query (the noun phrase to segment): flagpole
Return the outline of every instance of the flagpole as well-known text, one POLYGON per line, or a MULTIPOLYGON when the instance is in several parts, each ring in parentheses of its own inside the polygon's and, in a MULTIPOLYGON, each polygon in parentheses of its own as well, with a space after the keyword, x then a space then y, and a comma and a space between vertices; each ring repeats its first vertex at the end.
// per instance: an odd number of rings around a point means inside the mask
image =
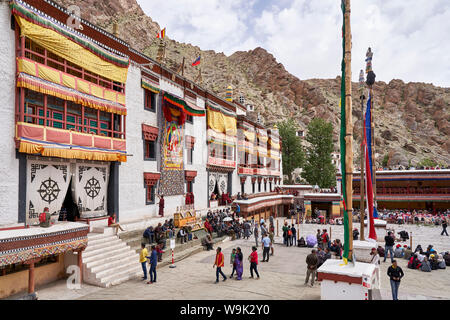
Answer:
POLYGON ((365 211, 364 207, 365 193, 364 167, 365 168, 364 162, 365 156, 364 157, 365 150, 363 146, 364 144, 364 133, 365 135, 364 128, 364 102, 365 98, 364 93, 364 73, 361 69, 360 74, 359 82, 360 86, 361 113, 361 137, 360 160, 360 167, 361 165, 360 174, 360 232, 360 237, 361 241, 365 241, 365 231, 364 227, 365 211))
POLYGON ((372 152, 371 158, 372 164, 371 168, 372 172, 373 201, 375 207, 376 201, 376 174, 375 151, 375 147, 374 149, 375 144, 374 123, 373 116, 374 112, 373 103, 374 100, 373 95, 373 85, 375 81, 375 75, 372 69, 372 61, 373 53, 369 47, 366 54, 366 72, 368 75, 367 83, 369 88, 370 102, 370 116, 371 138, 371 142, 370 140, 372 152))
POLYGON ((344 24, 345 30, 344 54, 345 68, 345 107, 346 119, 345 123, 346 127, 346 134, 345 138, 346 152, 345 158, 346 162, 346 200, 348 219, 349 247, 348 260, 352 261, 353 245, 353 209, 352 194, 353 190, 352 186, 353 172, 353 149, 352 144, 353 140, 352 115, 352 97, 351 92, 352 92, 351 69, 351 49, 352 45, 350 19, 350 0, 345 0, 344 24))

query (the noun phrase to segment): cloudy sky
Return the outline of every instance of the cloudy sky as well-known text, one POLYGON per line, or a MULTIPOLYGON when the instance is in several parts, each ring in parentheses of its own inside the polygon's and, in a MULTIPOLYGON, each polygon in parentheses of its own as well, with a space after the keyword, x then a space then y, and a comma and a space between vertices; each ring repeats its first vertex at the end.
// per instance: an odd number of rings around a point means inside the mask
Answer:
MULTIPOLYGON (((203 50, 212 50, 230 55, 236 51, 245 51, 260 47, 264 48, 275 56, 277 60, 283 64, 287 70, 301 79, 318 78, 333 78, 340 74, 340 63, 342 56, 341 28, 342 24, 342 14, 340 8, 340 0, 169 0, 159 1, 137 0, 147 15, 160 24, 161 28, 166 27, 167 36, 174 40, 199 46, 203 50)), ((444 87, 450 87, 450 0, 353 0, 351 23, 353 39, 352 62, 353 80, 358 81, 359 70, 365 67, 365 54, 368 47, 374 52, 373 69, 379 80, 388 82, 392 79, 401 79, 405 81, 424 82, 444 87)))

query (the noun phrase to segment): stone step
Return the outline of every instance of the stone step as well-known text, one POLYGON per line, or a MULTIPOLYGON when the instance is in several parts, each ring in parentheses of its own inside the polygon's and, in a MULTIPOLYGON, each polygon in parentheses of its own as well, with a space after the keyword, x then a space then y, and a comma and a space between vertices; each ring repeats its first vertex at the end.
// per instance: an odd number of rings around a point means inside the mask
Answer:
POLYGON ((107 242, 113 240, 120 240, 117 236, 113 235, 104 235, 103 237, 97 238, 92 239, 88 238, 88 245, 92 246, 98 244, 107 242))
POLYGON ((130 231, 121 233, 119 236, 122 240, 128 241, 130 239, 135 238, 137 237, 142 238, 143 234, 145 230, 133 230, 135 231, 130 231))
MULTIPOLYGON (((107 252, 113 250, 119 249, 125 247, 127 247, 126 243, 119 241, 120 242, 106 243, 102 246, 97 246, 95 249, 84 252, 83 254, 86 258, 107 252)), ((88 246, 89 248, 89 244, 88 242, 88 246)))
POLYGON ((111 256, 106 257, 106 258, 94 260, 86 263, 86 267, 91 269, 95 267, 99 266, 116 261, 128 257, 135 256, 135 253, 129 250, 123 250, 111 256))
POLYGON ((111 236, 109 235, 107 235, 103 233, 94 232, 90 232, 89 234, 88 232, 87 238, 88 236, 88 240, 95 240, 111 236))
POLYGON ((131 267, 124 270, 122 270, 118 272, 113 272, 114 270, 115 269, 110 270, 114 273, 111 274, 106 276, 100 279, 99 279, 101 283, 106 284, 110 283, 111 285, 113 282, 117 283, 121 278, 125 277, 125 278, 130 275, 139 275, 139 273, 142 273, 142 269, 140 265, 136 265, 131 267))
POLYGON ((88 245, 85 250, 84 253, 91 252, 99 249, 100 248, 106 248, 119 244, 123 243, 119 238, 115 237, 110 239, 106 238, 108 240, 100 242, 96 242, 92 243, 93 242, 88 241, 88 245))
POLYGON ((138 270, 140 271, 134 271, 131 273, 125 275, 108 283, 110 285, 108 286, 117 285, 126 281, 138 278, 138 277, 142 276, 142 270, 138 270))
POLYGON ((126 252, 132 248, 129 247, 124 244, 123 243, 124 247, 122 247, 107 251, 103 253, 99 253, 95 255, 91 255, 87 257, 83 257, 83 263, 87 263, 95 261, 103 261, 103 259, 105 259, 109 257, 113 257, 117 254, 121 253, 126 252))
POLYGON ((117 259, 92 266, 88 267, 86 266, 89 270, 91 272, 96 274, 97 275, 103 271, 109 269, 129 263, 133 262, 135 263, 139 263, 139 256, 131 253, 127 251, 127 255, 117 259))
POLYGON ((138 258, 133 261, 127 261, 119 265, 114 266, 110 267, 98 272, 94 272, 97 279, 102 279, 111 275, 117 274, 123 271, 129 271, 133 269, 136 265, 141 268, 142 268, 139 264, 138 258))

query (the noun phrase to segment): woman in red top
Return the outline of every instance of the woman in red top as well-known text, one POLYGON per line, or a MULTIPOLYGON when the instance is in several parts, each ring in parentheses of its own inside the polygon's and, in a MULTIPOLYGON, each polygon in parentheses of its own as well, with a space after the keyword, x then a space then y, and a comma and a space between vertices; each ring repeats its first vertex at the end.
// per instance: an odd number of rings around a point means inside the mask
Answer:
POLYGON ((119 228, 122 232, 123 231, 125 230, 119 225, 121 224, 116 223, 116 216, 114 212, 113 215, 108 217, 108 227, 114 227, 115 229, 115 233, 117 234, 119 228))
POLYGON ((249 256, 250 264, 250 271, 251 275, 250 278, 254 278, 253 274, 253 270, 254 270, 257 276, 257 280, 258 279, 260 278, 259 274, 257 270, 258 260, 257 248, 254 245, 252 248, 252 252, 249 256))

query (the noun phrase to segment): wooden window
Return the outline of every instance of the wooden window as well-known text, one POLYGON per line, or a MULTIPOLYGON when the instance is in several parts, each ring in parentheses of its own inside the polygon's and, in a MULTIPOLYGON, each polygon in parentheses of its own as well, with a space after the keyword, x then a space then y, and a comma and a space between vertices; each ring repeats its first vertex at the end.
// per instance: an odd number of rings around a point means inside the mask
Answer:
POLYGON ((97 110, 82 106, 71 101, 65 101, 56 97, 42 94, 27 89, 25 90, 24 113, 24 122, 63 129, 74 130, 80 132, 93 133, 99 135, 113 137, 112 123, 110 122, 115 118, 117 122, 115 137, 119 137, 123 135, 121 125, 120 127, 121 116, 102 111, 97 110), (45 106, 48 111, 44 114, 45 106), (83 121, 83 112, 84 114, 84 124, 83 121))
POLYGON ((186 117, 186 122, 191 123, 189 124, 193 124, 193 116, 187 114, 186 117))
POLYGON ((255 182, 252 182, 252 192, 254 195, 255 191, 255 182))
POLYGON ((154 93, 148 90, 144 89, 145 98, 144 105, 145 110, 155 112, 156 110, 157 94, 154 93))
POLYGON ((187 193, 189 193, 193 192, 193 181, 186 181, 186 189, 187 193))
POLYGON ((192 164, 193 162, 193 157, 194 151, 193 153, 194 149, 192 148, 187 148, 187 164, 192 164))
POLYGON ((155 141, 144 140, 145 153, 144 160, 152 160, 152 161, 156 160, 156 156, 155 141))
POLYGON ((146 205, 153 204, 155 203, 155 186, 151 185, 146 185, 146 205))

